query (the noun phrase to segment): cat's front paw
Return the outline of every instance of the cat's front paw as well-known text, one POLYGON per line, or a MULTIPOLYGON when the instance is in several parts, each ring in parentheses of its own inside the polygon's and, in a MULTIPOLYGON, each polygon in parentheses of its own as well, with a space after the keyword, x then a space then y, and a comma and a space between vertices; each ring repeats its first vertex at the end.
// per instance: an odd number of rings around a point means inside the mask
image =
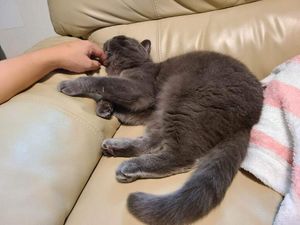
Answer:
POLYGON ((60 82, 57 88, 58 90, 59 91, 67 95, 72 96, 78 95, 81 94, 81 87, 80 83, 76 80, 68 80, 60 82))
POLYGON ((96 114, 100 117, 104 119, 111 119, 111 118, 113 114, 113 110, 114 112, 112 104, 106 101, 102 101, 102 100, 97 103, 96 114))
POLYGON ((116 172, 116 178, 119 182, 123 183, 127 183, 132 182, 140 178, 141 176, 141 170, 139 166, 134 162, 132 160, 128 160, 128 161, 123 162, 118 168, 116 172))

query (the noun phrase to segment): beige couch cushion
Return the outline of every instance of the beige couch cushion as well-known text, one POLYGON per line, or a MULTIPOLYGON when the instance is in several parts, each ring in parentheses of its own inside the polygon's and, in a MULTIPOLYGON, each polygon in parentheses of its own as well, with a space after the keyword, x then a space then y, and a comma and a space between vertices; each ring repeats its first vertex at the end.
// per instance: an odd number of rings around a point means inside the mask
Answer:
MULTIPOLYGON (((0 135, 1 139, 0 156, 0 225, 62 225, 66 217, 70 212, 100 157, 100 144, 103 138, 112 136, 119 123, 115 120, 108 121, 101 119, 95 115, 95 103, 88 99, 68 97, 58 92, 56 86, 61 80, 70 79, 71 75, 56 73, 47 80, 37 84, 25 92, 20 94, 4 104, 0 105, 0 135)), ((71 38, 54 38, 39 44, 35 49, 71 40, 71 38)))
POLYGON ((229 7, 254 1, 256 0, 200 0, 202 1, 194 0, 185 1, 187 0, 144 0, 140 1, 126 0, 114 0, 110 1, 104 0, 48 0, 51 19, 55 30, 58 34, 65 35, 70 35, 78 37, 82 36, 86 37, 90 33, 95 30, 105 27, 120 24, 127 24, 142 21, 157 19, 174 16, 185 15, 209 11, 229 7))

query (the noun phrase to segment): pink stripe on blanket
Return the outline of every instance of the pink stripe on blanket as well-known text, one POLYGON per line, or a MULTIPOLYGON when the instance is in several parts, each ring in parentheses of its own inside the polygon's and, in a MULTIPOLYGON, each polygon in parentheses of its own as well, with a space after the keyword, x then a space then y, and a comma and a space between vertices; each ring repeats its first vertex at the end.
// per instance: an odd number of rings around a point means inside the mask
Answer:
POLYGON ((295 56, 294 59, 293 57, 291 61, 293 61, 299 63, 300 63, 300 55, 295 56))
POLYGON ((283 145, 275 140, 270 136, 261 131, 254 128, 253 128, 251 132, 250 143, 252 143, 258 146, 269 150, 273 152, 285 160, 289 163, 291 163, 292 159, 292 154, 291 150, 287 147, 283 145))
POLYGON ((300 118, 300 89, 297 88, 291 85, 289 85, 277 80, 272 80, 269 84, 266 89, 264 95, 265 99, 264 100, 264 104, 271 105, 271 106, 279 108, 283 106, 283 107, 286 111, 291 113, 300 118), (282 105, 281 101, 285 103, 282 105))
POLYGON ((297 164, 294 168, 293 175, 292 179, 293 179, 294 188, 296 195, 297 193, 298 198, 300 198, 300 166, 298 165, 297 164))
POLYGON ((277 90, 277 86, 276 82, 272 81, 267 85, 267 87, 264 92, 264 104, 268 105, 278 108, 282 107, 281 106, 281 104, 279 96, 277 90))

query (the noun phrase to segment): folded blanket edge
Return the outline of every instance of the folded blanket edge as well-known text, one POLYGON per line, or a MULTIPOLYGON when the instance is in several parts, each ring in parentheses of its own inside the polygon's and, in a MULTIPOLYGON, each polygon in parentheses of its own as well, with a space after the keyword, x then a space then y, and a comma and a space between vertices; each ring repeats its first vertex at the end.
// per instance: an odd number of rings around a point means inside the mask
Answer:
POLYGON ((266 185, 282 195, 284 195, 288 192, 291 182, 290 180, 291 168, 290 164, 283 159, 268 150, 262 150, 258 151, 253 144, 248 150, 247 156, 243 162, 241 168, 251 173, 252 174, 266 185), (265 171, 262 174, 261 171, 265 171), (273 172, 276 171, 276 174, 273 172))

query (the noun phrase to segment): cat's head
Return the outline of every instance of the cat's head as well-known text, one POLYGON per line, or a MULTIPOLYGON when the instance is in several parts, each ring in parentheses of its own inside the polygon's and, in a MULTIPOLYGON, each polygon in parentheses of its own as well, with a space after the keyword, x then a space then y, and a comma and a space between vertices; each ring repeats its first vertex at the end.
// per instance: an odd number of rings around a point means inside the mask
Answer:
POLYGON ((103 64, 106 68, 107 75, 119 75, 123 70, 140 66, 147 62, 152 61, 150 55, 151 43, 149 40, 145 40, 140 43, 136 40, 122 35, 120 36, 116 36, 109 40, 104 43, 103 49, 107 56, 107 57, 103 64))

